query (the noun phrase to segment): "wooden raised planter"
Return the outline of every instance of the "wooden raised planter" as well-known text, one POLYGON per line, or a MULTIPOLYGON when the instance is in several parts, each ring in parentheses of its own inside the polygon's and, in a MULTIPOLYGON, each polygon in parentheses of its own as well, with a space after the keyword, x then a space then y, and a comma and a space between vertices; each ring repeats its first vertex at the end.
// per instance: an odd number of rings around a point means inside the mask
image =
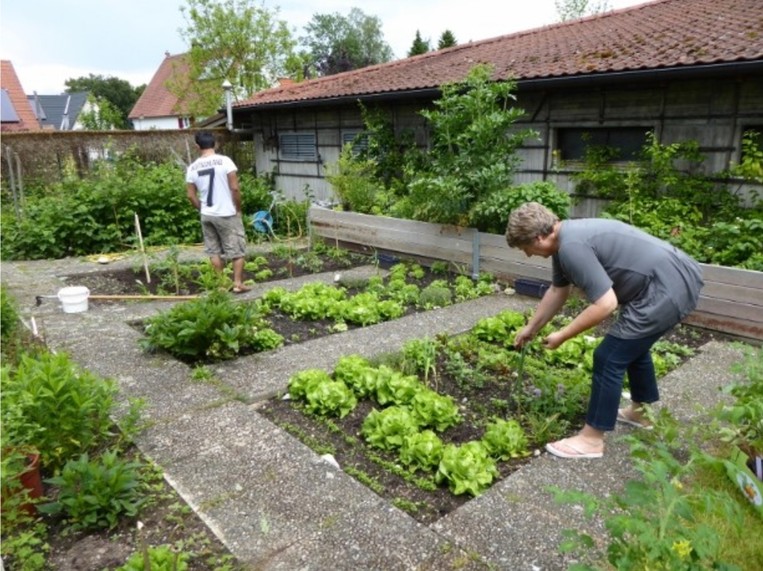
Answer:
MULTIPOLYGON (((550 260, 536 257, 528 258, 521 251, 509 248, 504 236, 479 232, 475 229, 378 216, 336 211, 312 205, 307 215, 312 235, 334 245, 353 250, 415 259, 426 265, 438 260, 447 261, 462 269, 462 273, 476 275, 480 272, 487 272, 502 280, 513 281, 519 278, 550 280, 551 270, 550 260)), ((702 264, 705 283, 698 307, 685 321, 689 324, 756 341, 763 341, 763 272, 702 264)))

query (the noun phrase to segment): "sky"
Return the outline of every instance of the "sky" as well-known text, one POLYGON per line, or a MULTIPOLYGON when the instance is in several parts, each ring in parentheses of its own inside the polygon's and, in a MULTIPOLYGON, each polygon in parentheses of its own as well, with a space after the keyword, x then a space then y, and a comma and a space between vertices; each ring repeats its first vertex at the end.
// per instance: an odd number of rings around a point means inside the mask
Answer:
MULTIPOLYGON (((11 60, 26 94, 50 95, 63 93, 67 79, 97 75, 122 79, 137 87, 149 83, 168 51, 172 55, 188 51, 179 31, 187 25, 179 7, 188 5, 185 0, 0 0, 0 59, 11 60)), ((413 42, 417 30, 434 48, 444 30, 451 30, 459 44, 554 24, 559 20, 555 0, 495 0, 366 0, 350 2, 338 0, 261 0, 254 3, 272 11, 278 9, 278 19, 285 21, 296 37, 304 35, 304 27, 315 14, 340 14, 347 17, 352 7, 358 7, 368 16, 376 16, 381 20, 384 37, 397 58, 405 57, 413 42)), ((643 4, 648 0, 608 0, 608 6, 617 9, 643 4)))

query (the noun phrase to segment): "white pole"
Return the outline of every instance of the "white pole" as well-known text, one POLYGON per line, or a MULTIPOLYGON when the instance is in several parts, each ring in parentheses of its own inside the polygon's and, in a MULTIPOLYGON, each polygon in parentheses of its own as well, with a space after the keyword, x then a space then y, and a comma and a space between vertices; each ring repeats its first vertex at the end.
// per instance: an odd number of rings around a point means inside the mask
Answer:
POLYGON ((135 213, 135 222, 136 232, 138 237, 140 249, 143 256, 143 261, 147 283, 150 283, 151 281, 146 253, 143 241, 142 236, 139 218, 137 213, 135 213))

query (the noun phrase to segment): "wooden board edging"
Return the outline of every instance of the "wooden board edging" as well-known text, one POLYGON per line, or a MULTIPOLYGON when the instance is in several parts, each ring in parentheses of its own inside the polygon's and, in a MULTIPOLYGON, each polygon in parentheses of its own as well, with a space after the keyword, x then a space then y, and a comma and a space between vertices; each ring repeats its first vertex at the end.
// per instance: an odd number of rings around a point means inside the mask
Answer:
MULTIPOLYGON (((311 233, 329 243, 343 244, 345 248, 354 245, 364 251, 382 252, 403 258, 415 259, 426 265, 437 260, 447 261, 474 274, 478 271, 490 273, 498 279, 511 282, 521 277, 550 281, 551 267, 550 260, 536 257, 528 258, 522 252, 508 247, 504 236, 479 232, 474 229, 387 217, 336 211, 312 205, 308 213, 308 222, 311 233)), ((706 264, 701 264, 705 283, 698 308, 685 320, 689 324, 756 341, 763 341, 763 272, 706 264)))

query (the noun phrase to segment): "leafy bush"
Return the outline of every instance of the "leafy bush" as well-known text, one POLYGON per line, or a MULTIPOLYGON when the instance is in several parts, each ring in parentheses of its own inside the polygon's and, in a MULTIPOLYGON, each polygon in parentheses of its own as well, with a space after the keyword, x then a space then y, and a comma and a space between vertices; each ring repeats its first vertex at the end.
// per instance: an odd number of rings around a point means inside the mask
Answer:
POLYGON ((376 204, 377 196, 383 188, 376 178, 376 163, 369 159, 362 159, 356 156, 351 144, 346 144, 343 148, 336 164, 330 166, 326 179, 331 185, 343 209, 361 213, 372 213, 376 204))
POLYGON ((562 191, 553 183, 546 181, 537 181, 497 190, 476 203, 470 215, 470 225, 482 231, 501 235, 505 233, 508 217, 510 212, 524 203, 533 201, 541 203, 553 212, 561 219, 568 218, 570 203, 570 197, 568 193, 562 191))
POLYGON ((110 435, 111 422, 110 415, 117 389, 113 381, 100 378, 76 366, 65 353, 52 354, 47 352, 36 356, 23 355, 16 369, 12 371, 8 366, 2 368, 2 428, 10 442, 31 446, 40 451, 43 466, 52 471, 59 469, 68 458, 102 444, 110 435))
POLYGON ((467 225, 472 208, 486 197, 509 187, 519 160, 516 151, 527 137, 534 136, 534 132, 517 130, 514 124, 525 111, 510 106, 516 86, 513 82, 495 82, 491 80, 492 68, 488 65, 480 64, 471 69, 465 81, 442 86, 442 97, 434 101, 434 109, 420 111, 421 115, 427 120, 432 130, 431 145, 426 164, 410 173, 409 192, 404 209, 409 211, 413 218, 430 222, 467 225))
POLYGON ((41 512, 51 514, 63 514, 72 525, 72 529, 88 529, 115 528, 121 516, 135 516, 146 500, 140 493, 139 464, 119 458, 116 451, 108 451, 92 461, 86 452, 75 460, 70 460, 64 465, 61 475, 45 480, 50 484, 58 487, 59 491, 56 501, 38 506, 41 512))
MULTIPOLYGON (((3 260, 58 258, 124 250, 136 246, 135 215, 140 219, 142 237, 146 245, 166 245, 201 242, 201 228, 197 211, 189 205, 185 194, 184 171, 174 163, 142 163, 135 154, 127 153, 115 161, 98 163, 86 178, 72 177, 51 187, 47 193, 28 197, 23 216, 17 219, 14 209, 3 207, 0 250, 3 260)), ((252 213, 269 205, 272 180, 241 173, 240 180, 243 211, 252 213)), ((255 230, 247 228, 252 236, 255 230)))
POLYGON ((254 352, 269 350, 280 346, 284 339, 272 330, 263 316, 264 308, 255 302, 235 302, 230 294, 224 291, 213 291, 198 299, 178 304, 169 310, 147 319, 144 325, 146 337, 140 341, 145 350, 163 349, 181 360, 194 361, 205 359, 216 361, 234 358, 246 350, 254 352))

